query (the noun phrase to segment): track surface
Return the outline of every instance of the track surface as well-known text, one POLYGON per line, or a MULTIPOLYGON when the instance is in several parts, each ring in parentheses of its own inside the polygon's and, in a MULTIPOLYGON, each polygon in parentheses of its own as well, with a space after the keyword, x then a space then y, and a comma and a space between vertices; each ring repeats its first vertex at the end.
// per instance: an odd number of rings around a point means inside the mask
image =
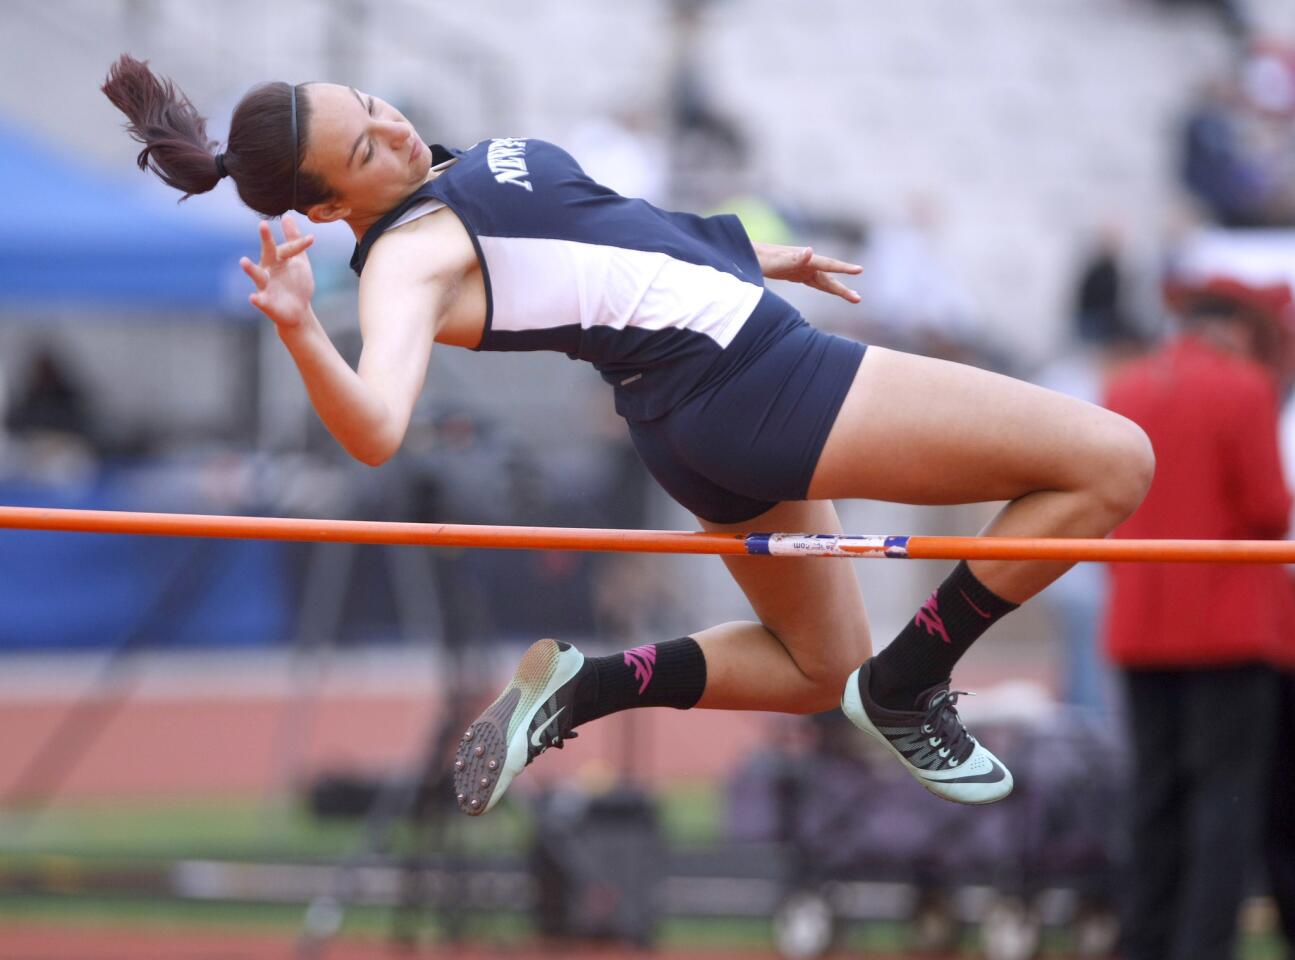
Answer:
MULTIPOLYGON (((281 935, 175 931, 155 932, 86 928, 62 929, 32 925, 0 925, 0 960, 295 960, 294 940, 281 935)), ((392 960, 396 958, 431 960, 451 957, 457 960, 553 960, 571 958, 586 960, 697 960, 774 960, 775 953, 725 949, 670 950, 647 953, 629 949, 575 946, 568 944, 532 947, 507 946, 485 947, 466 945, 412 950, 394 945, 349 939, 336 939, 323 951, 319 960, 392 960)), ((897 955, 870 954, 871 960, 901 960, 897 955)), ((941 960, 928 955, 923 960, 941 960)))

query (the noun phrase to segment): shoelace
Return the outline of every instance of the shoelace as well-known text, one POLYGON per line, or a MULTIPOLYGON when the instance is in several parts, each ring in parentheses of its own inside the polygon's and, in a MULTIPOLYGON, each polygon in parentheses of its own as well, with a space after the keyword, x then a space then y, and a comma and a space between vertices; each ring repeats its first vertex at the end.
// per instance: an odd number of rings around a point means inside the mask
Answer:
POLYGON ((932 698, 923 719, 922 732, 928 736, 928 744, 939 751, 941 757, 948 758, 949 766, 956 766, 968 758, 977 742, 967 731, 955 709, 959 696, 975 696, 968 691, 941 691, 932 698))

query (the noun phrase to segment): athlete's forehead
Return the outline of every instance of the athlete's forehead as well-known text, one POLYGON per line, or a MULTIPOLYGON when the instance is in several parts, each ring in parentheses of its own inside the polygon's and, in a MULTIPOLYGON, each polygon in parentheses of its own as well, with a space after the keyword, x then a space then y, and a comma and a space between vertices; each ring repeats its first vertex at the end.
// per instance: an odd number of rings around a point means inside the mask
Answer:
POLYGON ((369 96, 349 86, 332 83, 316 82, 302 88, 310 103, 310 131, 307 149, 315 163, 322 167, 344 166, 357 138, 362 135, 368 120, 368 108, 369 96))
POLYGON ((367 97, 350 86, 331 83, 312 83, 299 88, 299 95, 303 92, 309 101, 312 131, 317 129, 322 133, 330 133, 339 125, 352 125, 362 123, 367 112, 367 97))

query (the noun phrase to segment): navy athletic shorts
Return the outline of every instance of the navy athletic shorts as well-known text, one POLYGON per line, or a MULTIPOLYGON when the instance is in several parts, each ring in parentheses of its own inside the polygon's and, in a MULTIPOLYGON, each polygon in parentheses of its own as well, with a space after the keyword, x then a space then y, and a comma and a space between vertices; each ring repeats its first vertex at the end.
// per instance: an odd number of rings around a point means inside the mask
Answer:
POLYGON ((805 499, 823 447, 863 357, 866 345, 816 330, 786 306, 774 316, 758 307, 704 385, 659 419, 643 421, 627 420, 633 443, 652 475, 676 501, 702 519, 717 523, 740 523, 763 513, 781 501, 805 499))

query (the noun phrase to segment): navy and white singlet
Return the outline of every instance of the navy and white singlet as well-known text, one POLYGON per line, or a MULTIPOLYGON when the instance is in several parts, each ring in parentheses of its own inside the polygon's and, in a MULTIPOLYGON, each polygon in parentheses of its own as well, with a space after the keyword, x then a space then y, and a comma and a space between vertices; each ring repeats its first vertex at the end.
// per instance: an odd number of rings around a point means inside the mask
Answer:
POLYGON ((653 475, 677 501, 704 519, 719 523, 742 523, 785 499, 804 499, 821 450, 863 356, 864 345, 810 328, 792 306, 765 288, 757 258, 740 222, 732 215, 709 217, 663 211, 642 200, 625 198, 591 180, 567 152, 536 139, 494 139, 457 154, 433 146, 434 162, 458 159, 370 228, 357 246, 350 265, 359 275, 377 238, 421 209, 451 208, 469 232, 481 265, 487 305, 480 350, 553 350, 592 363, 613 387, 617 412, 627 420, 635 446, 653 475))

